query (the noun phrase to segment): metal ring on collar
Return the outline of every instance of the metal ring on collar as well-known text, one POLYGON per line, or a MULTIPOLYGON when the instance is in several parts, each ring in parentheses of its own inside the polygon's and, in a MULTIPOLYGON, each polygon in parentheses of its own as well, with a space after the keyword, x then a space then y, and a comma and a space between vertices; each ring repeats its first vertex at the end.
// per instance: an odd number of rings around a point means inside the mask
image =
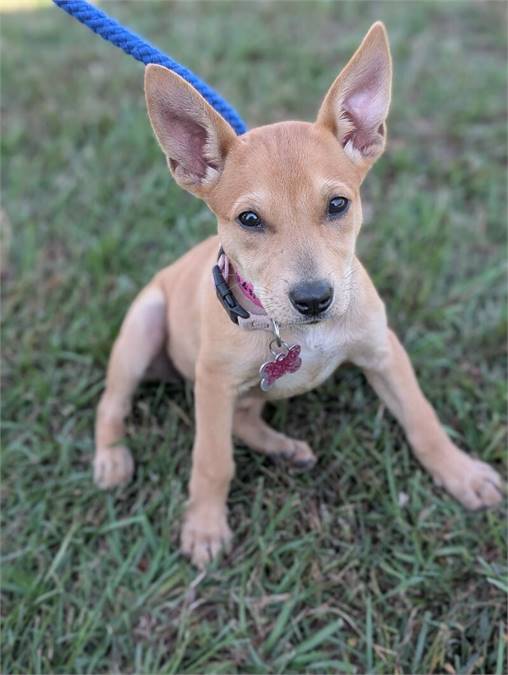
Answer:
POLYGON ((278 347, 282 346, 283 342, 283 341, 280 334, 280 329, 278 324, 273 318, 271 319, 272 323, 272 329, 275 336, 275 338, 278 347))

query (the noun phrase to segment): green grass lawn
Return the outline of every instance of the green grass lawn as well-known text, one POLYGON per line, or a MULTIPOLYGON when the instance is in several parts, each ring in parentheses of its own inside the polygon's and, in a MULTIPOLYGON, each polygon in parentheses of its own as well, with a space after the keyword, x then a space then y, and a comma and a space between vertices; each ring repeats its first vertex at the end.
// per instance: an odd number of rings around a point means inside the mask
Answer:
MULTIPOLYGON (((141 387, 129 424, 130 445, 138 462, 134 482, 109 495, 95 489, 91 477, 94 409, 102 389, 109 350, 129 302, 154 273, 215 229, 211 213, 172 184, 146 118, 142 87, 143 68, 56 9, 45 7, 2 15, 3 202, 7 260, 3 280, 3 421, 2 673, 395 673, 504 673, 506 636, 506 532, 504 511, 470 514, 436 488, 416 463, 401 432, 355 368, 343 368, 316 392, 267 408, 273 426, 310 441, 320 460, 309 474, 295 473, 239 446, 229 511, 235 536, 233 554, 200 575, 178 553, 178 538, 189 473, 193 425, 192 390, 184 384, 141 387)), ((250 126, 290 118, 312 119, 327 88, 375 18, 386 21, 394 54, 395 82, 388 150, 364 186, 365 219, 359 253, 386 301, 390 319, 410 353, 422 385, 456 442, 505 472, 506 424, 506 4, 498 3, 209 2, 107 3, 107 10, 196 71, 234 103, 250 126)))

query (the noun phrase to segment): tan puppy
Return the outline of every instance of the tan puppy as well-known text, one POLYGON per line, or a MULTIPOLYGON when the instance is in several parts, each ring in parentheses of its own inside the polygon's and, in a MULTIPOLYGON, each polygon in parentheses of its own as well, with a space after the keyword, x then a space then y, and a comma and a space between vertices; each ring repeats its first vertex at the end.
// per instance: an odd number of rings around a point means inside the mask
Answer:
POLYGON ((171 361, 181 374, 195 382, 196 431, 187 511, 182 533, 182 550, 201 568, 231 539, 225 504, 234 470, 232 434, 257 451, 282 456, 300 465, 312 465, 316 459, 308 444, 274 431, 260 417, 265 401, 289 397, 315 388, 345 360, 362 367, 368 380, 403 427, 416 456, 437 482, 466 506, 473 509, 496 504, 501 500, 501 479, 491 467, 465 454, 451 442, 419 387, 406 352, 388 326, 384 306, 364 268, 355 255, 355 242, 363 219, 359 188, 369 169, 383 151, 391 85, 391 59, 384 25, 376 22, 327 93, 315 123, 287 122, 256 128, 239 137, 191 86, 169 70, 157 65, 147 66, 145 82, 148 113, 177 184, 203 200, 218 218, 218 235, 199 244, 175 263, 159 272, 132 304, 114 346, 109 364, 106 389, 99 404, 96 428, 95 482, 104 489, 129 481, 134 470, 130 451, 122 444, 133 392, 146 373, 171 361), (215 270, 219 291, 247 317, 237 326, 217 298, 212 276, 221 245, 228 257, 221 260, 225 286, 215 270), (286 372, 265 392, 260 387, 260 365, 271 359, 270 344, 286 372), (297 371, 298 355, 287 351, 293 344, 301 346, 301 364, 297 371), (270 330, 279 328, 286 347, 270 330), (254 324, 262 327, 256 330, 244 330, 254 324))

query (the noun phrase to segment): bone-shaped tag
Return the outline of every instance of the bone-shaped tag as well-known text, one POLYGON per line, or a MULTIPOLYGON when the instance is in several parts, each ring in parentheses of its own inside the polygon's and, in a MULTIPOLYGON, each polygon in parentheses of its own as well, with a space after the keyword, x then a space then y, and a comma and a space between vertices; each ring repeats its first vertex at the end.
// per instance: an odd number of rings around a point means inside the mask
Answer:
POLYGON ((260 369, 260 388, 264 391, 268 391, 273 385, 276 380, 287 374, 296 372, 300 367, 302 363, 300 356, 301 349, 300 345, 294 345, 288 349, 286 353, 283 352, 276 355, 274 359, 263 364, 260 369))

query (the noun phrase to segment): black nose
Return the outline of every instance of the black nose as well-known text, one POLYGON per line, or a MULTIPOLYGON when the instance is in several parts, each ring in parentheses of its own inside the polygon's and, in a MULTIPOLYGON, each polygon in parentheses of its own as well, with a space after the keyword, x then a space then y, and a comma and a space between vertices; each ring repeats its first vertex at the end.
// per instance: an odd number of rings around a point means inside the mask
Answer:
POLYGON ((321 280, 317 281, 303 282, 295 286, 290 290, 289 295, 290 300, 294 307, 303 315, 312 315, 316 316, 326 311, 332 303, 333 297, 333 290, 328 282, 321 280))

